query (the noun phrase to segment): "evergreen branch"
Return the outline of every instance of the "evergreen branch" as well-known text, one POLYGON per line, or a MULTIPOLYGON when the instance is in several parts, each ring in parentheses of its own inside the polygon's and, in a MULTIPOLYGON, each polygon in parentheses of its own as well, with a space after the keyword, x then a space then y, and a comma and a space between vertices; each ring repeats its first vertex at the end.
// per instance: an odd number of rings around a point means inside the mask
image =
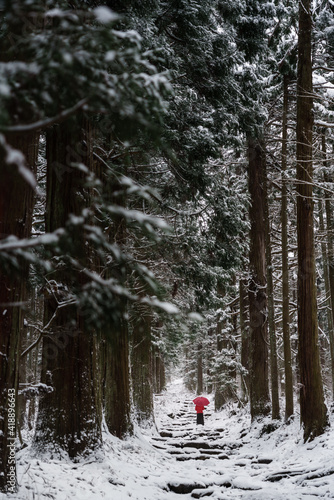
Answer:
POLYGON ((5 251, 14 251, 24 249, 33 248, 37 247, 41 245, 49 245, 58 243, 60 237, 63 233, 63 229, 59 228, 52 233, 43 233, 40 237, 21 239, 16 238, 10 241, 4 243, 0 243, 0 252, 5 251))
POLYGON ((167 27, 164 27, 165 31, 169 37, 175 41, 182 43, 185 43, 185 41, 177 37, 170 32, 167 27))
POLYGON ((317 67, 313 67, 313 71, 317 70, 321 70, 329 72, 333 72, 334 70, 334 68, 327 67, 321 66, 315 66, 317 67))
POLYGON ((162 201, 156 196, 152 193, 150 193, 151 196, 162 205, 169 210, 179 215, 188 216, 197 216, 201 214, 205 211, 206 211, 209 206, 209 204, 208 204, 203 208, 195 212, 189 212, 177 209, 168 205, 164 205, 164 202, 162 201))
POLYGON ((324 128, 334 128, 334 123, 331 123, 323 121, 319 120, 321 121, 315 121, 314 124, 316 126, 324 128))
POLYGON ((0 127, 0 132, 11 133, 22 133, 31 132, 47 128, 55 123, 59 123, 63 121, 68 118, 75 113, 86 104, 88 99, 84 98, 72 107, 68 109, 63 111, 54 117, 43 120, 38 121, 30 124, 5 127, 0 127))
POLYGON ((178 215, 187 216, 191 216, 189 217, 201 215, 202 213, 206 211, 209 206, 209 204, 208 203, 205 207, 195 212, 189 212, 181 210, 178 210, 170 206, 164 206, 168 209, 178 214, 178 215))

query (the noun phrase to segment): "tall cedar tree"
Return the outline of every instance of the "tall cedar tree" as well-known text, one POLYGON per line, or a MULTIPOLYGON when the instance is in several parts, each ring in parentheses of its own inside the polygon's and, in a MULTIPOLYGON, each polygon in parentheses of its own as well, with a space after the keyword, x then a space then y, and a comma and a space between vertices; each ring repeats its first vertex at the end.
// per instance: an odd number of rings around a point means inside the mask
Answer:
POLYGON ((249 138, 248 145, 249 167, 249 188, 251 203, 249 212, 251 225, 250 234, 250 245, 249 264, 250 278, 248 292, 249 303, 251 356, 250 365, 250 403, 252 420, 270 413, 270 400, 268 382, 268 348, 266 277, 266 260, 265 251, 266 239, 264 193, 265 171, 265 151, 261 142, 249 138))
MULTIPOLYGON (((8 426, 9 391, 15 391, 16 398, 18 387, 18 355, 20 351, 20 334, 23 324, 24 310, 21 306, 27 300, 27 290, 26 286, 29 270, 26 262, 19 262, 20 271, 7 268, 0 268, 0 408, 0 458, 2 465, 2 472, 0 476, 0 491, 6 492, 8 484, 12 485, 10 478, 15 476, 15 459, 12 463, 8 458, 11 450, 8 445, 13 445, 16 432, 16 420, 11 422, 11 433, 8 426), (10 471, 13 475, 9 476, 10 471)), ((6 142, 3 136, 1 136, 0 152, 0 241, 13 234, 18 238, 26 238, 30 236, 31 229, 34 192, 32 188, 22 176, 18 175, 25 158, 32 171, 35 169, 37 157, 36 138, 35 134, 28 134, 23 138, 11 137, 10 142, 22 152, 18 165, 14 159, 18 152, 13 155, 13 150, 6 142)))
POLYGON ((111 328, 105 342, 105 360, 104 401, 105 419, 108 429, 111 433, 119 438, 123 438, 131 432, 132 433, 130 393, 129 344, 128 322, 123 318, 118 324, 111 328))
POLYGON ((275 13, 273 4, 259 0, 248 0, 243 6, 243 11, 239 13, 238 26, 238 44, 245 54, 245 58, 250 63, 244 66, 242 82, 244 86, 244 101, 247 111, 244 116, 243 129, 248 141, 248 176, 250 200, 249 218, 250 218, 249 286, 248 290, 249 306, 250 354, 250 402, 252 419, 270 414, 270 405, 268 369, 267 320, 266 259, 265 192, 264 188, 266 180, 265 172, 266 168, 265 148, 263 139, 264 105, 265 94, 263 86, 258 75, 263 73, 268 52, 266 31, 272 22, 275 13))
POLYGON ((284 74, 283 87, 283 106, 282 129, 282 198, 281 215, 282 237, 282 299, 283 303, 282 308, 282 318, 284 357, 285 389, 285 418, 288 419, 293 413, 293 383, 292 362, 290 336, 290 323, 289 300, 290 295, 289 288, 289 272, 288 249, 288 222, 287 217, 288 195, 286 175, 287 161, 287 136, 288 124, 287 120, 288 114, 288 85, 289 77, 284 74))
MULTIPOLYGON (((104 405, 105 419, 108 429, 111 433, 119 438, 123 438, 132 431, 131 414, 130 376, 129 339, 129 327, 128 320, 123 317, 118 321, 113 323, 108 329, 108 333, 104 335, 105 363, 103 370, 105 374, 104 381, 104 405)), ((115 240, 120 248, 126 247, 127 230, 125 221, 123 217, 116 217, 113 222, 111 238, 115 240)), ((122 281, 126 281, 127 277, 127 271, 118 266, 114 272, 119 273, 119 278, 122 277, 122 281)), ((116 185, 112 185, 109 196, 112 201, 112 191, 118 191, 122 192, 121 187, 116 185)), ((118 200, 118 204, 125 208, 126 205, 126 196, 122 195, 118 200)), ((126 311, 128 307, 126 299, 123 299, 120 304, 120 309, 126 311)), ((112 276, 112 271, 107 272, 112 276)))
POLYGON ((313 175, 312 168, 312 129, 313 125, 312 74, 311 42, 312 38, 312 21, 311 0, 300 0, 299 7, 298 56, 297 87, 297 128, 296 132, 297 142, 297 226, 298 248, 298 328, 299 352, 301 422, 304 428, 304 437, 305 441, 323 433, 328 423, 327 411, 325 406, 319 354, 315 270, 312 182, 313 175))
MULTIPOLYGON (((19 371, 20 333, 23 327, 24 311, 22 304, 26 304, 27 296, 27 285, 29 270, 27 262, 19 258, 14 267, 8 266, 0 267, 0 422, 0 461, 2 468, 0 475, 0 491, 14 491, 16 487, 16 463, 12 455, 14 439, 16 435, 16 420, 11 413, 10 429, 8 420, 9 400, 10 391, 15 391, 15 398, 10 398, 11 404, 18 405, 16 400, 18 389, 19 371)), ((27 167, 32 173, 36 170, 38 135, 34 132, 30 132, 23 137, 16 134, 11 134, 6 137, 0 135, 0 241, 5 239, 9 236, 14 236, 20 239, 29 237, 31 232, 34 197, 33 185, 27 182, 27 178, 23 174, 27 167)), ((7 32, 2 34, 0 41, 0 62, 6 62, 15 49, 15 59, 25 60, 26 56, 24 49, 15 47, 15 42, 26 27, 23 19, 13 16, 8 21, 7 32)), ((23 120, 27 119, 18 102, 12 100, 9 112, 23 120)))
POLYGON ((270 212, 268 194, 268 182, 266 163, 264 161, 263 184, 264 196, 265 218, 266 240, 266 271, 267 289, 268 311, 268 324, 270 347, 270 362, 271 384, 272 419, 280 419, 279 392, 279 386, 278 361, 276 337, 276 333, 274 311, 274 295, 273 272, 273 265, 270 220, 270 212))
MULTIPOLYGON (((84 323, 84 316, 77 309, 77 305, 66 296, 66 290, 73 285, 75 279, 80 286, 84 284, 82 275, 61 265, 59 270, 53 274, 44 288, 45 302, 45 325, 49 325, 49 332, 43 339, 42 369, 41 382, 50 386, 53 390, 40 399, 35 440, 36 447, 55 446, 67 451, 70 457, 82 455, 99 446, 101 442, 100 402, 97 398, 96 353, 96 343, 94 332, 88 331, 84 323)), ((70 217, 80 216, 83 208, 89 204, 89 191, 84 188, 84 175, 72 163, 79 160, 92 169, 90 126, 87 121, 74 118, 52 128, 47 134, 47 189, 46 232, 52 232, 59 228, 68 227, 70 217)), ((89 257, 87 247, 84 243, 83 227, 74 223, 68 241, 64 242, 65 248, 85 267, 89 257)))

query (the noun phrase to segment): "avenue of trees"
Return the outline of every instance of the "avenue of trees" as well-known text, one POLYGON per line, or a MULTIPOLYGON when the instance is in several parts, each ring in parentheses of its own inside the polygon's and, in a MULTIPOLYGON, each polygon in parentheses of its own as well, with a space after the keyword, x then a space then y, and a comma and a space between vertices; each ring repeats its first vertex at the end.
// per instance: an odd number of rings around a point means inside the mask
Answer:
POLYGON ((26 446, 28 438, 37 452, 67 453, 75 461, 103 447, 103 421, 109 432, 122 439, 133 432, 134 423, 144 426, 154 423, 153 395, 162 391, 175 366, 182 371, 187 387, 195 393, 213 393, 217 411, 231 401, 249 405, 252 421, 271 415, 273 422, 294 418, 299 411, 305 442, 325 432, 334 392, 334 221, 333 209, 334 11, 330 2, 301 0, 298 5, 287 0, 112 0, 103 2, 92 0, 0 0, 0 492, 16 490, 15 467, 10 446, 26 446))

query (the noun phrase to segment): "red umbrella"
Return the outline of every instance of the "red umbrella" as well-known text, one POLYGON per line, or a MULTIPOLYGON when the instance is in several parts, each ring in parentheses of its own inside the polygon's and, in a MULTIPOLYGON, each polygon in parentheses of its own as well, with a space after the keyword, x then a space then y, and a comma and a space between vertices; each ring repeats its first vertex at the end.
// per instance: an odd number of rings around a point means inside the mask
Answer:
POLYGON ((200 397, 196 397, 193 401, 194 404, 200 406, 205 406, 209 404, 210 404, 209 400, 206 398, 202 396, 198 396, 200 397))

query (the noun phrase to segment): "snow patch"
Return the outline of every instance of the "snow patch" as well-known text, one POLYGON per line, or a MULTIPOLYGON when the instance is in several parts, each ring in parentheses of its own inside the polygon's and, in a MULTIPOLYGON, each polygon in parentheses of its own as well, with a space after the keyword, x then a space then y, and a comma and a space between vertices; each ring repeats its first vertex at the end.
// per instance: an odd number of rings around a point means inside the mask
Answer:
POLYGON ((110 10, 108 7, 104 6, 100 6, 96 8, 93 10, 95 17, 99 22, 103 24, 107 24, 111 22, 113 22, 119 19, 119 15, 110 10))
POLYGON ((262 483, 250 477, 245 475, 246 476, 239 476, 235 477, 232 481, 232 486, 235 488, 243 490, 259 490, 263 488, 262 483))

